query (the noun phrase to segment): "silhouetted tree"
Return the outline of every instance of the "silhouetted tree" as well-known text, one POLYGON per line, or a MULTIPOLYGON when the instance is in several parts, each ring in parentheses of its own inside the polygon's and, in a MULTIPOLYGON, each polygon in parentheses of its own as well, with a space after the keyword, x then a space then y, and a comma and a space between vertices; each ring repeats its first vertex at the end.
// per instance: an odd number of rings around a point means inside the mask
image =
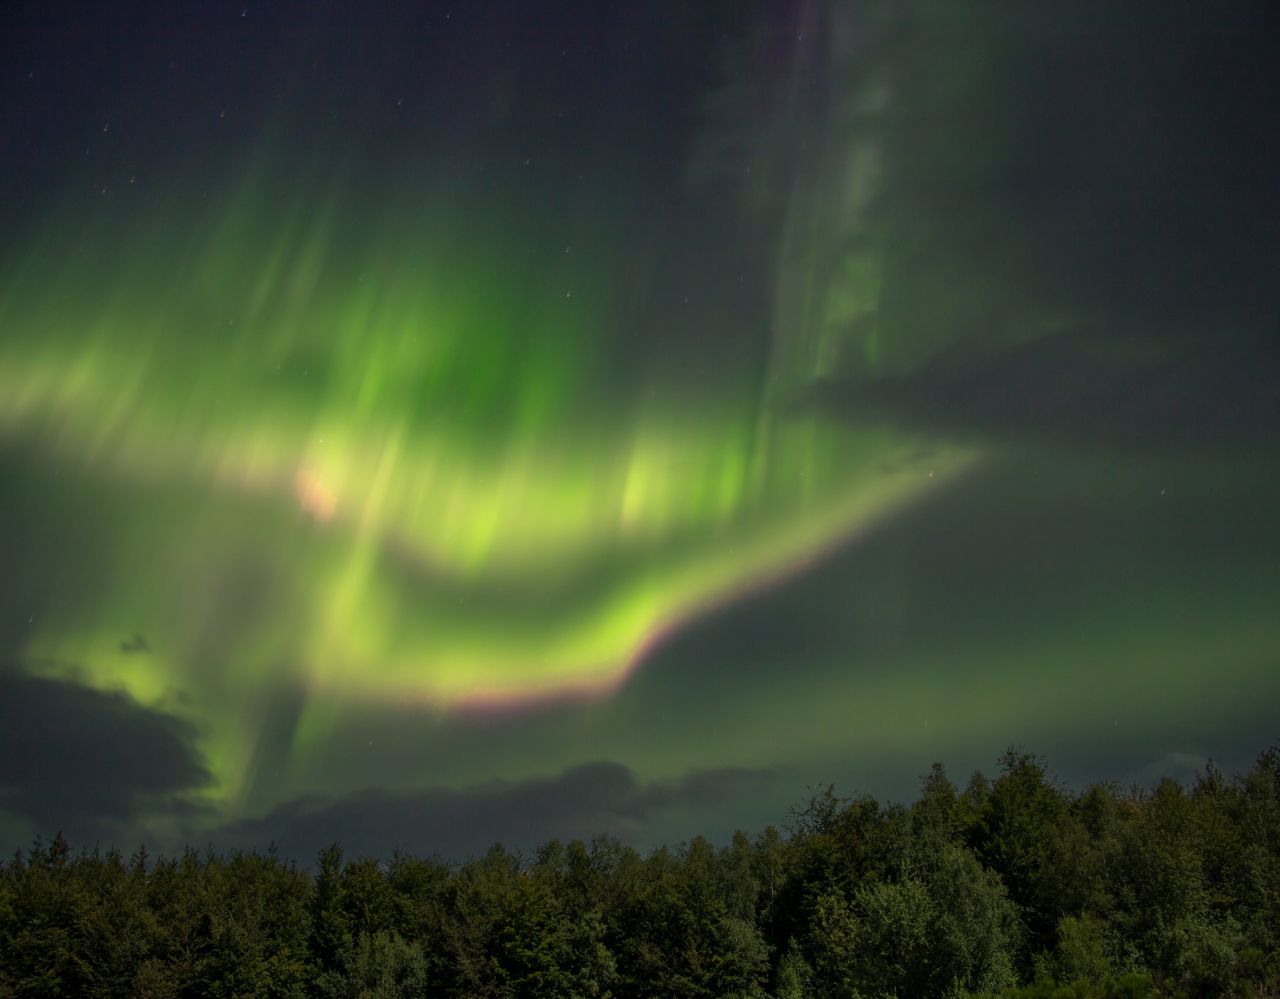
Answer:
POLYGON ((1050 778, 1042 759, 1019 751, 1006 752, 995 781, 976 773, 960 792, 937 764, 923 777, 919 799, 908 808, 822 789, 793 813, 787 835, 773 828, 717 846, 701 838, 644 856, 612 839, 546 844, 529 860, 499 847, 461 866, 396 854, 386 862, 345 858, 336 844, 320 852, 310 873, 269 852, 151 858, 141 849, 127 863, 117 851, 75 854, 60 834, 0 866, 0 996, 179 997, 576 997, 718 997, 800 999, 867 996, 1055 999, 1280 995, 1280 749, 1263 752, 1248 773, 1231 778, 1210 764, 1188 787, 1171 780, 1125 794, 1102 782, 1072 794, 1050 778))

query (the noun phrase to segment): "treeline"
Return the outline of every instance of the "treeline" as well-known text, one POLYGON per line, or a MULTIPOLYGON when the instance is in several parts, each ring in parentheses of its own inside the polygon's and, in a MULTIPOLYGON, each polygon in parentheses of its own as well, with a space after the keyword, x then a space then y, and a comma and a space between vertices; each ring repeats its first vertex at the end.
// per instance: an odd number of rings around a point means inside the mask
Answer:
POLYGON ((1038 757, 1010 750, 993 780, 976 773, 962 791, 935 765, 911 807, 838 797, 828 788, 794 813, 785 834, 771 828, 718 848, 702 839, 644 856, 612 840, 548 844, 527 859, 498 847, 462 866, 409 856, 346 860, 337 846, 322 851, 311 871, 267 853, 168 857, 74 852, 61 836, 18 855, 0 871, 0 994, 7 996, 178 996, 718 997, 996 996, 1010 997, 1280 996, 1280 749, 1271 749, 1248 773, 1229 779, 1211 765, 1188 787, 1168 779, 1147 792, 1100 783, 1073 794, 1053 781, 1038 757))

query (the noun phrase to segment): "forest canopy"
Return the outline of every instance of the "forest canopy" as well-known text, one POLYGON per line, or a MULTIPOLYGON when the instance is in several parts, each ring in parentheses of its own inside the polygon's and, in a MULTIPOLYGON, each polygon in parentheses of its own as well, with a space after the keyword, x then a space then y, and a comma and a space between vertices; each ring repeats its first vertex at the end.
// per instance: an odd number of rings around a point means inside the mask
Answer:
POLYGON ((275 851, 152 857, 145 851, 75 850, 60 833, 0 867, 0 996, 685 997, 1003 997, 1280 996, 1280 748, 1272 747, 1246 773, 1228 777, 1210 762, 1188 786, 1167 778, 1151 789, 1098 782, 1073 791, 1052 777, 1043 758, 1013 748, 1004 753, 994 778, 975 772, 962 789, 935 763, 909 807, 820 788, 786 823, 718 846, 701 837, 644 855, 613 839, 547 843, 527 857, 498 846, 463 864, 400 852, 387 860, 347 857, 336 843, 303 867, 275 851))

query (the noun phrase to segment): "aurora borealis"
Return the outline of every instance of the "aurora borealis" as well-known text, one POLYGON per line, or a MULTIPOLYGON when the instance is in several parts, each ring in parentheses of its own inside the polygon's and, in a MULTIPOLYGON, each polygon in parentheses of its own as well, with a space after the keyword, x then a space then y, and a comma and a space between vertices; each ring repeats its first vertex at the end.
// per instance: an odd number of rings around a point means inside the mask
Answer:
POLYGON ((1204 35, 1200 14, 1164 26, 1159 45, 1124 47, 1147 30, 1096 5, 997 17, 1002 7, 826 2, 585 11, 583 4, 513 3, 389 5, 375 17, 338 3, 206 10, 143 4, 93 16, 20 5, 5 17, 6 158, 0 263, 0 516, 8 756, 52 762, 0 772, 11 840, 52 825, 162 842, 248 837, 308 845, 373 790, 386 814, 349 834, 375 852, 445 827, 402 828, 423 799, 470 831, 459 851, 502 837, 615 833, 645 842, 780 818, 814 779, 900 794, 941 754, 983 765, 1016 740, 1122 777, 1255 750, 1272 732, 1280 677, 1276 239, 1260 221, 1277 199, 1257 161, 1272 144, 1253 6, 1204 35), (559 803, 526 827, 495 804, 525 785, 559 803), (82 792, 113 767, 110 801, 82 792))

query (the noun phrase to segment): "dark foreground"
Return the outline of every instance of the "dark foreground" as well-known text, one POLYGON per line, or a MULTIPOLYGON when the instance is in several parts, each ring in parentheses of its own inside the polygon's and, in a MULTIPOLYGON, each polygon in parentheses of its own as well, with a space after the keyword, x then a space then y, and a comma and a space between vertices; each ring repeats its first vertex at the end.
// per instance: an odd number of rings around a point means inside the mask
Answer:
POLYGON ((312 872, 267 853, 149 858, 145 854, 75 853, 61 836, 0 868, 0 996, 445 996, 468 997, 1240 996, 1280 996, 1280 749, 1272 748, 1245 774, 1229 778, 1211 766, 1188 788, 1169 780, 1148 791, 1097 784, 1073 794, 1051 781, 1040 758, 1009 751, 995 780, 975 774, 961 791, 935 765, 910 808, 822 792, 794 814, 785 834, 770 828, 720 849, 701 839, 643 856, 613 841, 549 843, 528 859, 495 847, 481 859, 459 866, 410 856, 345 861, 336 845, 321 853, 312 872))

